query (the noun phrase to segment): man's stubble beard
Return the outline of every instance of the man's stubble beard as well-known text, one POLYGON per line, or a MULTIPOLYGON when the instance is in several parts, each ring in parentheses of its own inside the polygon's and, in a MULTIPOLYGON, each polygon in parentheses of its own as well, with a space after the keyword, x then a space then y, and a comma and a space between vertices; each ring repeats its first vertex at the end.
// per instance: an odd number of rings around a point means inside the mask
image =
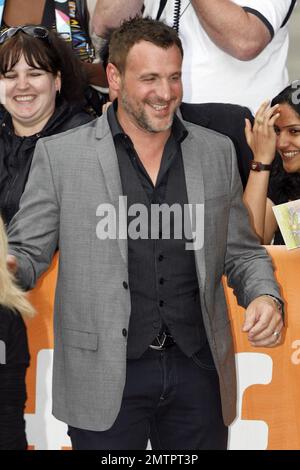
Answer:
POLYGON ((169 130, 172 126, 175 114, 178 106, 171 115, 168 124, 163 127, 155 127, 153 123, 151 123, 144 109, 139 105, 139 109, 135 110, 128 100, 126 92, 123 87, 121 98, 122 105, 127 114, 133 118, 137 126, 143 130, 152 133, 156 133, 163 132, 169 130))

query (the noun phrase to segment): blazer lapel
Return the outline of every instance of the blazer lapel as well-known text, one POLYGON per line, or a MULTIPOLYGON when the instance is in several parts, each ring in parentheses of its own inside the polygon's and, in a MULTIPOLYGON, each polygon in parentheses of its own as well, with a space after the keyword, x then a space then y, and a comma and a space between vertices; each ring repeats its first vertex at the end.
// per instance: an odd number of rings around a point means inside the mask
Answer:
POLYGON ((97 138, 96 146, 98 159, 103 172, 105 182, 109 196, 110 196, 111 202, 116 211, 117 223, 117 238, 122 257, 126 265, 128 265, 128 254, 127 231, 127 217, 123 218, 127 213, 127 207, 123 203, 123 199, 119 197, 123 195, 118 161, 113 141, 107 120, 106 115, 103 115, 98 121, 96 129, 96 140, 97 138), (127 238, 120 238, 118 234, 120 233, 119 226, 120 223, 125 224, 125 227, 122 227, 122 232, 127 238))
MULTIPOLYGON (((204 204, 205 197, 204 196, 204 184, 201 160, 199 153, 199 147, 195 142, 190 132, 189 134, 183 142, 182 145, 182 153, 185 172, 186 184, 189 204, 195 205, 204 204)), ((199 249, 195 250, 195 255, 196 265, 202 290, 204 292, 205 281, 206 277, 205 250, 204 251, 204 245, 199 249)), ((204 226, 200 228, 204 238, 204 226)), ((206 242, 203 239, 203 244, 206 242)))
MULTIPOLYGON (((122 188, 120 175, 118 161, 115 149, 106 116, 104 114, 98 121, 96 129, 97 149, 98 160, 102 169, 108 193, 112 203, 116 210, 117 220, 120 220, 119 205, 119 198, 122 194, 122 188)), ((182 144, 182 152, 189 204, 204 204, 204 184, 201 160, 199 153, 199 149, 190 133, 182 144)), ((204 292, 206 274, 204 245, 201 249, 195 250, 195 255, 196 265, 202 289, 204 292)), ((128 248, 127 239, 121 239, 117 236, 119 246, 123 260, 128 266, 128 248)), ((128 212, 125 206, 124 211, 128 212)), ((204 234, 204 227, 201 228, 204 234)))

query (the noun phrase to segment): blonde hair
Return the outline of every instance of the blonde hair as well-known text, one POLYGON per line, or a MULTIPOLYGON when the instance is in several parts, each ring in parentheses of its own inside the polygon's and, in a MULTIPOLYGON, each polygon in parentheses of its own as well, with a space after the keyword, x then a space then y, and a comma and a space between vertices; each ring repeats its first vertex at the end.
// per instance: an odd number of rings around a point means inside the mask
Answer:
POLYGON ((6 260, 8 252, 8 247, 7 238, 3 222, 0 216, 0 305, 19 312, 23 316, 31 317, 35 314, 35 310, 26 298, 25 294, 17 285, 14 278, 13 274, 9 271, 7 267, 6 260))

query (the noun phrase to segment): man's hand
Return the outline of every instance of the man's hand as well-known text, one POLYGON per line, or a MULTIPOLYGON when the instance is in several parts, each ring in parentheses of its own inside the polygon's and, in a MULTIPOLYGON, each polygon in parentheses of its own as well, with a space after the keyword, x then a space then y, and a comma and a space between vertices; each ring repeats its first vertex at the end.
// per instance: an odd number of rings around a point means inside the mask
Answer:
POLYGON ((255 347, 273 347, 279 345, 281 338, 281 331, 283 327, 283 321, 281 312, 273 299, 266 295, 262 295, 253 300, 248 307, 245 314, 245 320, 242 332, 248 332, 248 338, 251 345, 255 347))
POLYGON ((12 255, 7 255, 7 260, 6 258, 7 266, 8 270, 12 273, 15 274, 17 272, 18 266, 16 257, 12 255))

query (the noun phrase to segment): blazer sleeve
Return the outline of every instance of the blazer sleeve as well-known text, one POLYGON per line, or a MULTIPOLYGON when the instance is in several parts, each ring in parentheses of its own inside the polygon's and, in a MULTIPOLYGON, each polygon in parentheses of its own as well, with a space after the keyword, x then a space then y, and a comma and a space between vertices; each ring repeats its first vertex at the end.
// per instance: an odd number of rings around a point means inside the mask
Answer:
POLYGON ((59 220, 59 204, 53 178, 53 174, 48 154, 42 138, 37 143, 27 184, 24 192, 20 201, 20 209, 12 220, 8 229, 9 247, 9 253, 17 257, 18 265, 18 279, 23 288, 28 289, 33 288, 39 276, 47 269, 58 246, 59 220))
POLYGON ((225 260, 225 273, 227 276, 229 286, 233 289, 240 306, 247 307, 250 302, 260 295, 269 294, 281 299, 279 288, 275 280, 274 275, 272 262, 265 248, 259 244, 259 242, 251 227, 247 209, 245 207, 242 200, 242 189, 236 162, 235 150, 233 144, 229 141, 231 149, 231 200, 227 238, 227 246, 225 260))

